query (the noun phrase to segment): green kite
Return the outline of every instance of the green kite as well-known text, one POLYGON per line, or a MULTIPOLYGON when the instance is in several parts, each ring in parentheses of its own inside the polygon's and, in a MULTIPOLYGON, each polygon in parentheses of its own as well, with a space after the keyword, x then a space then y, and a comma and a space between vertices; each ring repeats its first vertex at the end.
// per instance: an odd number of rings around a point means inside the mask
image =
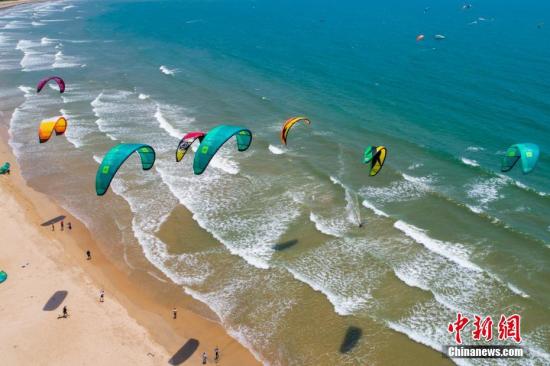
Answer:
POLYGON ((122 164, 127 160, 130 155, 137 151, 140 156, 143 170, 148 170, 153 167, 155 160, 155 151, 151 146, 144 144, 137 144, 123 143, 111 148, 104 157, 97 171, 96 178, 96 194, 100 196, 104 195, 108 189, 112 180, 122 164))

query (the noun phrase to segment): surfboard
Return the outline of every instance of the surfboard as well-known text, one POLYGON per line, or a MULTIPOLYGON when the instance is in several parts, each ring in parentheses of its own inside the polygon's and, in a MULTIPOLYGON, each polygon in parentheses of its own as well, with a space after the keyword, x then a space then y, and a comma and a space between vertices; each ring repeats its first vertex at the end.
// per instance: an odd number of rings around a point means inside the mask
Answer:
POLYGON ((2 283, 6 280, 8 276, 6 272, 2 271, 0 271, 0 283, 2 283))

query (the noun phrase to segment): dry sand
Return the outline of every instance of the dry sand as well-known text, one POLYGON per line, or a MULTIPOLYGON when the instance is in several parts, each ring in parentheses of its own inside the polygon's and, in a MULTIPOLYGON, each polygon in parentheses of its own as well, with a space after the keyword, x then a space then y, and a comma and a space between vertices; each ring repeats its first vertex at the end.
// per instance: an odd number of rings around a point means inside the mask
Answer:
MULTIPOLYGON (((183 364, 201 365, 201 355, 205 350, 209 357, 209 364, 213 364, 212 355, 214 347, 219 346, 222 355, 220 365, 255 365, 259 363, 248 350, 228 335, 220 324, 206 319, 182 307, 191 300, 175 302, 178 309, 178 320, 171 319, 171 306, 144 287, 143 283, 132 278, 105 256, 84 225, 44 195, 27 186, 19 172, 19 168, 6 142, 6 129, 0 131, 0 165, 7 160, 12 164, 12 175, 0 175, 0 269, 8 272, 8 279, 0 285, 0 364, 5 365, 165 365, 183 345, 188 344, 187 360, 183 364), (67 297, 55 311, 44 311, 44 306, 56 291, 67 291, 67 297), (58 222, 53 232, 50 225, 44 227, 40 224, 60 215, 65 215, 65 231, 61 231, 58 222), (70 317, 58 319, 64 305, 68 307, 70 317), (89 262, 85 257, 85 249, 91 249, 93 258, 89 262), (105 289, 105 303, 99 303, 100 289, 105 289), (73 230, 67 230, 67 222, 72 222, 73 230)), ((176 285, 166 284, 169 290, 182 298, 187 297, 176 285)))

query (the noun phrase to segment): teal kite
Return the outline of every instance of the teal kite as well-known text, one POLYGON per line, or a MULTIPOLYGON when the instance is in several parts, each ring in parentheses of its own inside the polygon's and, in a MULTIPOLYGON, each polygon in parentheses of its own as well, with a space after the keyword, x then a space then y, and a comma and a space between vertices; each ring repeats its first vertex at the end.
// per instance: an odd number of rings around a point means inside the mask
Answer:
POLYGON ((252 135, 251 131, 241 126, 223 125, 219 125, 206 134, 199 146, 197 151, 194 156, 193 169, 195 174, 198 175, 202 174, 213 157, 223 144, 229 140, 232 136, 236 136, 238 151, 246 151, 250 146, 252 139, 252 135))
POLYGON ((0 271, 0 283, 2 283, 6 280, 8 276, 6 272, 4 271, 0 271))
POLYGON ((514 144, 508 148, 502 161, 501 170, 503 172, 508 172, 515 166, 518 161, 521 161, 521 165, 523 174, 527 174, 531 172, 534 168, 538 160, 539 156, 539 148, 536 144, 528 143, 522 143, 518 144, 514 144))
POLYGON ((0 174, 9 174, 10 172, 10 164, 9 162, 5 162, 0 168, 0 174))
POLYGON ((112 180, 120 167, 128 158, 132 154, 137 151, 140 156, 143 170, 148 170, 153 167, 155 160, 155 151, 151 146, 143 144, 135 144, 123 143, 111 148, 104 157, 97 171, 96 178, 96 194, 100 196, 104 195, 108 189, 112 180))

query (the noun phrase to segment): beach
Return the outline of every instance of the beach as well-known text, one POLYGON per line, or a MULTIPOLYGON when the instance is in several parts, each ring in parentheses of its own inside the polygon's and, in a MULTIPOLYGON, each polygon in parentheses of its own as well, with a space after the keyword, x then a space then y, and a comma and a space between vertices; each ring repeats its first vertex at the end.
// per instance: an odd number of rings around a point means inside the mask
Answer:
MULTIPOLYGON (((0 286, 0 293, 3 299, 0 309, 2 324, 0 331, 0 352, 5 365, 93 365, 165 365, 183 345, 193 345, 175 359, 174 364, 200 364, 202 352, 207 352, 209 363, 213 363, 214 348, 219 347, 223 365, 253 365, 258 363, 245 348, 226 334, 221 326, 189 311, 180 303, 174 302, 177 312, 177 320, 172 320, 172 309, 146 293, 142 284, 133 281, 107 259, 84 225, 45 196, 28 187, 21 176, 15 158, 3 139, 0 143, 0 160, 12 162, 11 175, 0 175, 0 229, 2 233, 2 255, 0 259, 0 268, 8 273, 8 279, 0 286), (67 291, 67 296, 55 310, 44 310, 49 299, 58 291, 67 291), (41 224, 60 215, 64 215, 64 231, 60 231, 60 221, 55 222, 55 232, 50 225, 41 224), (63 305, 68 307, 69 318, 61 318, 63 305), (100 290, 105 290, 105 302, 99 302, 100 290), (86 260, 86 250, 91 250, 92 260, 86 260), (67 226, 71 222, 71 231, 67 226)), ((175 295, 172 300, 184 297, 175 295)), ((1 134, 6 138, 6 130, 1 134)))
POLYGON ((45 1, 43 0, 2 0, 4 1, 0 1, 0 9, 5 8, 6 8, 18 5, 33 3, 41 1, 45 1))

